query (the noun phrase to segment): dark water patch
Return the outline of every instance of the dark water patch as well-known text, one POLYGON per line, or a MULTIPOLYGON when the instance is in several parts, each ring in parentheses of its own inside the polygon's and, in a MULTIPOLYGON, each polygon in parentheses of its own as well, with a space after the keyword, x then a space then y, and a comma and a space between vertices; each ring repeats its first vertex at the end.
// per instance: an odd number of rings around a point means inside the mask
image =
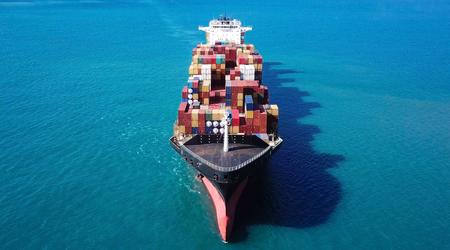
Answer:
POLYGON ((296 82, 294 78, 282 77, 287 74, 303 74, 302 70, 282 69, 282 64, 277 62, 264 63, 264 71, 263 82, 269 86, 271 102, 278 104, 280 111, 280 117, 279 132, 284 141, 281 147, 272 157, 269 163, 261 170, 261 174, 258 178, 254 178, 243 195, 237 213, 237 218, 234 236, 234 241, 240 241, 245 239, 248 233, 246 227, 253 224, 267 224, 298 228, 313 227, 326 222, 333 212, 341 199, 342 189, 338 179, 329 173, 327 169, 335 167, 345 158, 341 155, 337 155, 319 152, 314 149, 312 143, 315 134, 321 133, 318 126, 302 123, 301 119, 311 114, 312 109, 321 107, 319 103, 304 100, 309 93, 294 87, 287 87, 282 84, 296 82))

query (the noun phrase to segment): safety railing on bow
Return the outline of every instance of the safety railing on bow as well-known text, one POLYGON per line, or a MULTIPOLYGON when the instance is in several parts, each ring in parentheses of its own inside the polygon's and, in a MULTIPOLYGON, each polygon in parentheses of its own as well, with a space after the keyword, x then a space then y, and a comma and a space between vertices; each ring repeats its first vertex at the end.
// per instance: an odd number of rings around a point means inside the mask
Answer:
POLYGON ((203 164, 204 164, 216 170, 224 172, 234 171, 239 169, 249 164, 262 156, 266 153, 271 149, 271 146, 267 146, 264 150, 259 153, 251 158, 243 162, 238 165, 231 167, 222 167, 208 161, 204 159, 186 147, 187 146, 182 145, 181 147, 181 151, 184 151, 195 157, 197 159, 203 164))

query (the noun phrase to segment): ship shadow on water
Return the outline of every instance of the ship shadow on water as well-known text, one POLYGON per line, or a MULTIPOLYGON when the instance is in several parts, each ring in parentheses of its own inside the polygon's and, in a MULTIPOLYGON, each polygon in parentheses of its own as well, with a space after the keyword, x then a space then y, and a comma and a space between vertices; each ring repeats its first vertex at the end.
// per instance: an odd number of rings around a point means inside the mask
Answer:
POLYGON ((341 199, 342 191, 338 179, 329 173, 328 169, 335 167, 345 158, 341 155, 329 154, 316 151, 312 145, 314 135, 321 132, 318 126, 307 124, 303 124, 301 119, 311 114, 311 110, 321 107, 319 103, 303 100, 310 94, 293 87, 282 86, 284 84, 294 82, 294 78, 288 78, 287 74, 303 74, 303 72, 289 69, 283 69, 282 63, 274 62, 268 62, 263 65, 264 71, 263 80, 269 87, 270 101, 279 105, 280 109, 280 117, 279 132, 284 141, 282 145, 273 155, 269 163, 260 171, 260 175, 251 182, 241 198, 237 212, 237 218, 232 241, 236 242, 247 239, 248 232, 247 227, 251 225, 264 224, 297 228, 304 228, 316 226, 326 222, 333 212, 341 199))

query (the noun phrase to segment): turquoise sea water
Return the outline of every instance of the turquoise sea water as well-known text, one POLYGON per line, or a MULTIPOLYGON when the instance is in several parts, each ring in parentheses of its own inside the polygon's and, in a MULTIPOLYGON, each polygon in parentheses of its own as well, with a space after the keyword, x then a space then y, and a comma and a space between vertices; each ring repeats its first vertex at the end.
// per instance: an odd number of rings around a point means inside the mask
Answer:
POLYGON ((0 248, 5 249, 108 249, 214 249, 450 249, 450 5, 448 1, 413 1, 336 1, 275 2, 144 1, 134 2, 70 1, 0 2, 0 248), (196 28, 224 11, 255 28, 245 39, 255 44, 265 58, 264 77, 271 91, 271 101, 279 104, 281 111, 280 129, 285 142, 264 171, 259 182, 247 193, 236 230, 234 243, 225 245, 220 241, 211 204, 203 187, 193 179, 194 173, 168 145, 182 87, 186 79, 192 46, 205 38, 196 28))

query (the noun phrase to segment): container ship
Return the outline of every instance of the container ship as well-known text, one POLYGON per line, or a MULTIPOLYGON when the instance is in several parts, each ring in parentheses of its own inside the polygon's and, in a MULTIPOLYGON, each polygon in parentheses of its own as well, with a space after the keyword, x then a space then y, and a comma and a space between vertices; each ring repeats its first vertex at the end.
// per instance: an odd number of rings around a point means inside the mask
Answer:
POLYGON ((189 77, 181 92, 181 102, 178 109, 178 119, 174 122, 173 133, 170 142, 172 146, 188 164, 192 165, 198 173, 197 177, 201 180, 210 196, 214 206, 218 227, 222 239, 225 243, 230 239, 237 205, 243 191, 251 178, 255 176, 266 163, 274 150, 281 144, 282 140, 277 134, 279 114, 278 106, 274 104, 269 104, 269 89, 262 82, 263 59, 253 45, 244 43, 244 34, 253 28, 242 26, 239 20, 226 17, 220 17, 209 22, 209 26, 200 26, 199 30, 206 32, 206 44, 199 43, 192 51, 192 62, 189 67, 189 77))

